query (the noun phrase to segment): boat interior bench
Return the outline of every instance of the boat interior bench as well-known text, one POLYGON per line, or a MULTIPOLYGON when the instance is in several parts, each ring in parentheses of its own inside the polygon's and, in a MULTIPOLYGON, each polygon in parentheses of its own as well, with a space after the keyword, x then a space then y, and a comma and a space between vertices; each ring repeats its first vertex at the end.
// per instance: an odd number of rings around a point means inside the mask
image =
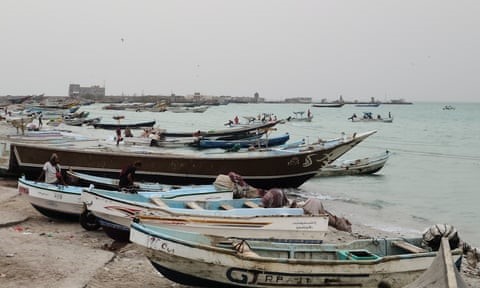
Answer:
POLYGON ((193 201, 189 201, 191 202, 188 202, 185 204, 187 208, 192 209, 200 210, 203 209, 199 204, 193 201))
POLYGON ((162 208, 169 208, 168 206, 161 198, 157 197, 152 197, 150 198, 151 202, 152 202, 158 206, 162 208))
POLYGON ((251 201, 245 201, 243 205, 248 208, 258 208, 261 207, 257 204, 251 201))
POLYGON ((219 207, 224 210, 229 210, 234 209, 234 207, 228 204, 221 204, 219 207))
POLYGON ((412 253, 423 253, 428 252, 427 250, 420 247, 414 245, 410 243, 405 241, 400 240, 398 241, 394 241, 393 240, 392 245, 403 249, 412 253))

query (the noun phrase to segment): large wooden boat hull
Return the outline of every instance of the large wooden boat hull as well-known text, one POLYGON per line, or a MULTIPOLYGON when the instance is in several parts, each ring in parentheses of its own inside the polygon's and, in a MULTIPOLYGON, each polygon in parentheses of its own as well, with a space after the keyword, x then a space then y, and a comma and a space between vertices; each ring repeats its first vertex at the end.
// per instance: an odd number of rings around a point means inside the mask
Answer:
POLYGON ((156 121, 149 121, 145 122, 127 123, 95 123, 93 124, 94 128, 99 128, 113 130, 118 128, 122 129, 129 128, 137 128, 152 127, 155 125, 156 121))
POLYGON ((67 148, 12 143, 10 156, 9 171, 13 173, 31 175, 35 177, 39 175, 43 166, 45 159, 49 159, 52 153, 56 153, 60 157, 62 166, 76 171, 88 173, 95 175, 117 177, 120 169, 130 162, 141 161, 143 166, 136 172, 136 180, 178 185, 201 184, 212 184, 219 174, 227 174, 232 171, 243 176, 244 180, 251 185, 258 188, 276 188, 297 187, 315 175, 320 168, 336 159, 354 147, 376 131, 370 131, 331 145, 314 145, 295 149, 246 152, 209 154, 151 154, 116 151, 91 151, 67 148))
MULTIPOLYGON (((188 233, 173 229, 152 228, 138 223, 131 223, 130 241, 139 245, 157 270, 169 279, 182 284, 209 287, 357 287, 383 287, 400 288, 412 282, 429 267, 437 252, 412 253, 403 251, 391 244, 395 241, 402 241, 406 239, 372 239, 358 240, 351 243, 333 244, 302 244, 253 241, 249 240, 245 241, 209 236, 197 233, 188 233)), ((454 258, 459 260, 461 251, 457 250, 454 258)), ((420 243, 421 237, 414 241, 420 243)))

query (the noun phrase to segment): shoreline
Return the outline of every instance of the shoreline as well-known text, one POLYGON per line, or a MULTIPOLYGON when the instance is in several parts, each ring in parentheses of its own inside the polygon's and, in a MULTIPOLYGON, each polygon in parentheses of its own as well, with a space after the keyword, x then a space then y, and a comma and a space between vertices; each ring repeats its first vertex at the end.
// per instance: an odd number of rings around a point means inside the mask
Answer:
MULTIPOLYGON (((96 231, 86 231, 78 223, 56 220, 45 217, 34 209, 25 197, 18 194, 16 187, 16 180, 0 178, 0 238, 2 242, 0 246, 0 287, 78 287, 91 288, 104 287, 108 288, 137 286, 140 282, 142 287, 176 287, 185 288, 190 286, 181 285, 168 280, 156 271, 135 245, 115 242, 109 238, 102 230, 96 231)), ((399 233, 394 233, 378 230, 354 223, 352 234, 331 229, 328 241, 349 241, 357 238, 372 237, 379 237, 406 236, 399 233)), ((480 269, 470 270, 464 260, 462 267, 462 276, 470 287, 480 287, 480 269)))

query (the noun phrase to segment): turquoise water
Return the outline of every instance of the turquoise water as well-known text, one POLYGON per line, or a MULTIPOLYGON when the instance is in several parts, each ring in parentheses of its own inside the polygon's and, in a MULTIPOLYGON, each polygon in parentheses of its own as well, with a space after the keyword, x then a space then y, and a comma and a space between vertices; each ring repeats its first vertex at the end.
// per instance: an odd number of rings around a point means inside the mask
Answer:
MULTIPOLYGON (((278 133, 289 132, 292 141, 303 139, 312 142, 319 138, 339 137, 342 132, 349 134, 377 129, 375 134, 346 154, 342 159, 353 159, 378 154, 386 150, 392 151, 392 155, 383 169, 375 175, 328 178, 314 178, 302 185, 300 193, 321 198, 328 210, 348 218, 354 223, 360 223, 387 231, 400 232, 420 232, 435 223, 446 223, 455 225, 461 238, 476 247, 480 247, 480 232, 476 222, 480 217, 478 206, 480 198, 480 117, 480 103, 416 103, 412 105, 382 105, 376 108, 364 108, 347 105, 341 108, 317 108, 307 104, 234 104, 210 107, 205 113, 137 112, 102 110, 100 104, 82 107, 82 109, 91 112, 90 116, 103 116, 104 121, 113 121, 111 115, 121 114, 126 116, 125 121, 157 119, 157 126, 170 130, 192 131, 224 128, 223 124, 237 116, 255 116, 260 113, 273 113, 280 118, 293 117, 293 112, 310 110, 314 116, 313 121, 282 124, 277 126, 278 133), (393 123, 352 123, 346 119, 354 113, 361 115, 365 110, 386 117, 390 111, 394 119, 393 123), (454 106, 457 110, 441 110, 447 104, 454 106)), ((88 129, 91 134, 113 137, 114 131, 88 129)))

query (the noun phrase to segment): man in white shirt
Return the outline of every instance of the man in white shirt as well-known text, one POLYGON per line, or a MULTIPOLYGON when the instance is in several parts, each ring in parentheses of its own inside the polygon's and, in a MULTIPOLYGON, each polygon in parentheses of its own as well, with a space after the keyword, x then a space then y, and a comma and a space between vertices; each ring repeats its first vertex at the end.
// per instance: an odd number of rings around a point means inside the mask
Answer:
POLYGON ((56 153, 53 153, 50 158, 50 160, 45 163, 43 167, 42 172, 39 177, 38 180, 39 181, 41 180, 43 176, 46 183, 53 184, 65 184, 61 173, 61 167, 59 164, 59 159, 56 153))

